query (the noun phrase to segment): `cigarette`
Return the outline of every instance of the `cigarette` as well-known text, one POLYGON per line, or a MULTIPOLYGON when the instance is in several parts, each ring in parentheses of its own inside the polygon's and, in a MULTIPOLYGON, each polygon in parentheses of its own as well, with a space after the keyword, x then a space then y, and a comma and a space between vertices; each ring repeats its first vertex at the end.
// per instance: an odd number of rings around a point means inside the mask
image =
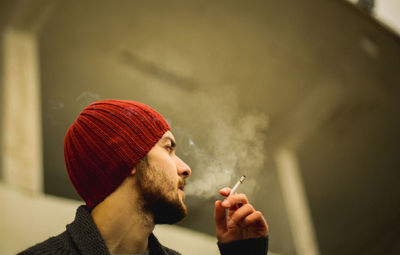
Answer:
POLYGON ((234 186, 231 190, 229 195, 228 196, 228 197, 235 193, 238 188, 240 185, 241 184, 243 183, 246 178, 246 176, 242 175, 244 176, 241 176, 239 180, 234 186))

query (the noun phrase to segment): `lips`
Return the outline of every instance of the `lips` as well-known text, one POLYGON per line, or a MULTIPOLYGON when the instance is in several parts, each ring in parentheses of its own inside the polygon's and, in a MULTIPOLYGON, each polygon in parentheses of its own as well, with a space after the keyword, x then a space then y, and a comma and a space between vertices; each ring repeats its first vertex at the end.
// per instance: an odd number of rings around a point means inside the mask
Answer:
POLYGON ((178 185, 178 189, 182 190, 183 191, 184 191, 185 185, 186 184, 184 179, 179 179, 178 185))
POLYGON ((185 194, 184 190, 184 186, 179 186, 178 189, 182 192, 178 192, 182 194, 181 195, 182 200, 185 200, 186 195, 185 194))

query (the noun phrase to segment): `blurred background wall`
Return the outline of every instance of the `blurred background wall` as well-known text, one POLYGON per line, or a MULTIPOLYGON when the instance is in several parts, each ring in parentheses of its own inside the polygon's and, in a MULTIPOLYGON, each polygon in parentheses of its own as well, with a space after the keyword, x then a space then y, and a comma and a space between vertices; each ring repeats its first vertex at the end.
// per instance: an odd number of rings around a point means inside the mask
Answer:
POLYGON ((187 186, 189 216, 175 227, 156 227, 162 241, 185 254, 216 254, 213 218, 213 200, 218 199, 217 188, 232 185, 241 174, 249 176, 242 188, 255 206, 265 214, 270 226, 270 251, 277 254, 397 254, 400 250, 399 182, 400 178, 398 153, 400 61, 400 40, 395 25, 378 21, 370 16, 369 11, 345 1, 333 0, 279 1, 84 1, 20 1, 0 1, 1 21, 1 135, 0 250, 2 254, 12 254, 61 231, 73 218, 75 209, 81 202, 70 184, 64 167, 62 146, 65 132, 85 105, 100 99, 115 98, 141 101, 160 111, 168 120, 178 142, 178 154, 192 167, 193 173, 187 186))

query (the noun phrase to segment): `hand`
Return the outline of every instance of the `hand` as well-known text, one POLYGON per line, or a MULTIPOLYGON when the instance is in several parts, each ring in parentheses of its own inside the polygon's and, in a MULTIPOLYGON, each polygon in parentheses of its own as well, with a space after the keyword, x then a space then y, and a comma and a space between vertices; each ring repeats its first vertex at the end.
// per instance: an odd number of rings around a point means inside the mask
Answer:
POLYGON ((218 241, 222 243, 227 243, 232 241, 244 239, 264 237, 268 235, 268 225, 263 215, 260 211, 256 211, 248 201, 247 197, 243 194, 233 194, 228 197, 231 188, 224 188, 219 191, 219 193, 227 198, 222 202, 219 200, 215 202, 215 212, 214 217, 216 225, 216 233, 218 241), (228 209, 228 221, 226 218, 226 209, 228 209))

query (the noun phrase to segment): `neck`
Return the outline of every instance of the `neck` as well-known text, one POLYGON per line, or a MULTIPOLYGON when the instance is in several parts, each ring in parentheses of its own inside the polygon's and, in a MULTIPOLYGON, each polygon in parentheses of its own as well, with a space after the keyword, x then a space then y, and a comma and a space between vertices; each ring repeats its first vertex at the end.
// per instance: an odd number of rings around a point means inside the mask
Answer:
POLYGON ((132 190, 132 187, 137 187, 134 176, 128 176, 118 188, 103 201, 94 208, 91 213, 93 219, 103 238, 110 253, 121 254, 128 254, 141 253, 147 251, 148 242, 148 238, 154 228, 154 223, 153 216, 143 210, 141 201, 137 190, 132 190))

